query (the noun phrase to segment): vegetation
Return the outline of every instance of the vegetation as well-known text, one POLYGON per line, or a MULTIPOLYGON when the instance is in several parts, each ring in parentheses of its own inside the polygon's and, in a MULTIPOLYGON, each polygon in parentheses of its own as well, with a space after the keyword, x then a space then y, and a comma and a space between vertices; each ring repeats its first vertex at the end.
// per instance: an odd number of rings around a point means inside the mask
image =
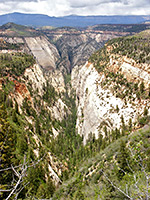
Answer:
POLYGON ((106 62, 107 61, 110 54, 115 53, 113 54, 125 55, 130 58, 132 58, 138 63, 148 63, 148 65, 150 61, 149 56, 150 49, 149 45, 150 37, 150 33, 147 29, 147 31, 144 31, 133 36, 123 37, 113 39, 107 42, 107 43, 104 48, 103 48, 99 50, 91 56, 89 60, 90 62, 94 63, 95 66, 98 71, 101 63, 101 61, 106 62), (106 47, 107 47, 109 46, 112 48, 108 51, 110 52, 107 52, 106 47))
MULTIPOLYGON (((21 83, 20 75, 23 75, 24 70, 32 64, 32 57, 25 54, 16 53, 11 55, 7 54, 1 55, 1 61, 3 65, 1 65, 2 82, 2 89, 0 92, 0 97, 1 101, 0 103, 1 109, 4 109, 0 117, 0 124, 2 128, 0 142, 5 144, 7 148, 4 148, 2 144, 3 149, 1 157, 4 163, 1 167, 0 172, 5 175, 1 177, 0 190, 2 199, 6 199, 20 179, 19 187, 11 196, 12 199, 17 198, 23 199, 42 198, 50 198, 56 189, 48 172, 48 156, 47 152, 51 152, 51 154, 57 156, 57 162, 61 160, 61 163, 67 163, 67 167, 60 178, 63 179, 68 179, 68 172, 74 171, 76 162, 73 164, 77 149, 82 145, 82 138, 75 132, 76 118, 75 95, 73 98, 68 96, 67 91, 64 95, 64 100, 70 111, 65 110, 66 114, 66 118, 62 121, 53 120, 50 112, 47 108, 55 105, 55 103, 59 97, 53 86, 48 82, 43 85, 43 97, 39 96, 38 89, 33 92, 32 82, 25 78, 28 89, 33 99, 32 103, 30 98, 25 98, 21 107, 12 95, 16 91, 14 82, 16 81, 21 83), (53 126, 60 134, 55 138, 53 137, 52 128, 53 126), (12 181, 15 171, 14 173, 13 167, 17 167, 16 170, 21 176, 15 176, 14 183, 12 181), (6 66, 10 58, 9 67, 6 72, 6 66), (18 63, 22 63, 26 61, 21 69, 18 63), (33 123, 31 125, 27 119, 28 118, 32 119, 33 123), (39 141, 39 143, 34 139, 34 135, 36 135, 39 141), (38 152, 39 158, 35 153, 35 148, 38 152), (6 138, 8 138, 9 144, 5 143, 6 138), (9 77, 3 77, 7 75, 9 70, 9 77), (48 179, 44 178, 47 173, 48 179), (9 130, 8 135, 5 129, 9 130), (43 163, 39 161, 43 159, 43 163), (20 114, 20 107, 22 111, 20 114), (12 68, 10 67, 13 62, 12 68), (8 168, 5 173, 3 173, 8 168)), ((66 83, 69 83, 70 77, 66 83)))
MULTIPOLYGON (((6 137, 10 137, 9 146, 7 153, 3 150, 3 157, 10 158, 4 160, 5 165, 1 165, 2 172, 8 167, 9 169, 5 176, 1 180, 1 190, 4 189, 13 187, 11 183, 14 172, 11 167, 11 165, 21 167, 17 168, 18 172, 23 168, 25 171, 26 176, 21 177, 22 183, 19 187, 23 188, 21 193, 14 193, 12 196, 13 199, 17 194, 20 199, 31 198, 48 198, 52 196, 55 190, 55 187, 50 177, 46 181, 44 174, 48 174, 48 167, 47 165, 48 161, 47 152, 50 152, 57 157, 57 162, 66 163, 66 168, 60 177, 61 180, 65 180, 71 178, 79 168, 81 163, 86 159, 95 155, 109 145, 109 143, 121 137, 121 133, 117 129, 110 133, 108 132, 106 127, 104 128, 107 136, 105 139, 101 134, 97 140, 95 136, 90 135, 86 146, 83 145, 83 138, 76 133, 76 111, 74 91, 71 91, 71 95, 69 98, 67 90, 70 84, 69 81, 69 76, 66 80, 66 93, 63 94, 65 103, 69 109, 69 114, 66 108, 66 111, 64 120, 60 121, 52 119, 50 112, 48 112, 47 107, 43 104, 43 100, 44 99, 48 106, 53 106, 59 95, 55 91, 53 87, 48 83, 43 86, 44 91, 43 98, 39 97, 38 92, 33 92, 31 94, 34 99, 34 103, 35 107, 33 107, 30 100, 26 98, 24 100, 21 108, 23 112, 21 114, 18 107, 18 103, 10 96, 10 92, 15 91, 15 84, 7 78, 3 83, 3 89, 0 96, 1 101, 0 105, 4 110, 1 116, 1 126, 4 122, 1 142, 4 143, 6 137), (58 136, 54 139, 52 131, 52 126, 59 132, 58 136), (35 123, 30 124, 26 119, 26 117, 30 117, 35 123), (37 149, 40 156, 38 159, 33 151, 37 149), (7 128, 9 131, 9 136, 3 136, 7 128), (33 140, 35 134, 40 142, 38 145, 34 138, 33 140), (26 165, 27 169, 23 167, 25 157, 26 159, 26 165), (35 168, 29 167, 35 165, 35 168), (37 161, 42 159, 43 162, 37 161), (12 153, 12 156, 9 154, 12 153)), ((8 196, 9 192, 3 192, 2 197, 4 199, 8 196)), ((81 191, 78 191, 74 196, 83 196, 81 191)), ((30 81, 28 81, 28 87, 32 92, 30 81)), ((15 177, 15 181, 19 181, 19 177, 15 177)))
POLYGON ((23 53, 11 53, 13 54, 5 53, 7 54, 4 53, 0 54, 0 77, 8 76, 20 76, 24 74, 25 69, 31 66, 33 66, 34 63, 35 65, 35 61, 33 57, 33 56, 23 53))
MULTIPOLYGON (((39 197, 39 191, 42 186, 47 183, 43 175, 47 172, 43 169, 42 164, 38 159, 33 152, 37 145, 33 141, 33 127, 26 120, 24 115, 19 113, 17 106, 17 102, 14 107, 11 99, 9 96, 8 97, 9 93, 7 93, 8 89, 8 85, 9 81, 8 80, 7 85, 4 86, 4 90, 0 92, 0 134, 0 142, 1 146, 0 148, 1 152, 0 157, 1 161, 0 170, 1 175, 0 182, 0 190, 5 192, 1 192, 1 199, 6 199, 20 179, 15 172, 16 169, 19 174, 22 174, 21 180, 17 189, 13 194, 10 199, 14 199, 14 197, 19 195, 20 198, 25 199, 26 195, 32 196, 38 194, 39 197), (25 176, 21 173, 26 169, 25 176), (34 168, 30 166, 35 166, 35 170, 34 168), (23 162, 26 157, 25 163, 23 162), (20 190, 24 191, 20 193, 20 190), (31 190, 33 192, 28 192, 31 190), (12 168, 15 167, 15 170, 12 168), (24 186, 28 185, 28 187, 24 186)), ((46 196, 47 195, 52 195, 52 190, 47 192, 46 196)), ((43 157, 43 153, 40 151, 40 157, 43 157)), ((49 181, 49 184, 53 185, 53 183, 49 181)), ((54 192, 54 185, 53 190, 54 192)), ((48 187, 50 186, 45 186, 48 187)))
POLYGON ((81 195, 81 199, 115 199, 122 200, 127 199, 127 193, 132 200, 141 197, 141 199, 146 199, 148 196, 150 191, 146 186, 146 180, 149 176, 149 166, 150 168, 149 151, 150 151, 148 143, 149 143, 149 134, 150 128, 139 131, 130 136, 125 136, 117 140, 109 145, 94 156, 89 159, 87 159, 80 165, 79 169, 75 172, 74 176, 63 184, 55 194, 53 199, 77 199, 76 194, 81 195))
POLYGON ((137 33, 147 29, 149 29, 149 25, 147 24, 132 24, 128 25, 124 24, 118 24, 112 25, 114 24, 110 25, 112 24, 99 24, 101 25, 96 25, 92 27, 92 30, 108 31, 124 32, 127 32, 131 34, 132 32, 137 33))
MULTIPOLYGON (((137 64, 144 63, 150 64, 149 63, 150 59, 149 58, 150 54, 149 56, 150 48, 149 50, 150 33, 149 31, 145 31, 140 33, 133 36, 124 37, 113 39, 107 42, 107 44, 101 49, 95 53, 89 58, 89 62, 92 62, 99 73, 104 73, 105 75, 105 79, 101 84, 102 88, 107 88, 109 87, 114 95, 122 99, 130 100, 134 103, 135 97, 139 99, 147 99, 150 97, 149 95, 149 91, 144 89, 146 88, 145 87, 144 82, 136 81, 130 81, 125 78, 123 74, 119 71, 121 69, 114 70, 109 68, 109 65, 110 55, 112 55, 116 56, 116 60, 122 57, 122 56, 126 56, 135 60, 137 64)), ((119 63, 118 66, 119 68, 119 63)))
POLYGON ((58 96, 58 94, 56 92, 54 87, 47 82, 45 87, 45 84, 43 88, 44 92, 43 99, 44 100, 50 104, 51 105, 53 105, 55 102, 58 96))
POLYGON ((108 43, 108 45, 112 45, 113 47, 112 51, 111 52, 116 54, 125 55, 129 57, 129 58, 133 58, 137 63, 150 63, 149 55, 150 49, 149 44, 150 38, 150 34, 149 29, 148 31, 144 31, 137 34, 133 36, 119 38, 111 40, 108 43))
POLYGON ((15 36, 20 37, 33 37, 38 35, 41 34, 34 29, 30 27, 20 25, 13 23, 8 23, 0 27, 0 30, 3 31, 3 35, 1 36, 5 36, 4 34, 8 35, 6 36, 8 37, 12 37, 14 36, 17 37, 15 36))
POLYGON ((0 39, 0 50, 9 50, 7 49, 12 50, 19 50, 21 46, 21 44, 17 44, 9 43, 6 41, 2 39, 0 39))
POLYGON ((25 199, 29 197, 31 198, 33 197, 50 198, 54 192, 55 188, 54 184, 50 178, 46 181, 45 175, 47 172, 47 165, 40 161, 48 159, 46 154, 47 150, 46 148, 41 148, 41 145, 37 146, 37 144, 33 138, 35 134, 43 138, 43 145, 48 143, 47 136, 51 135, 51 128, 49 124, 49 113, 44 114, 42 105, 40 108, 39 119, 37 112, 33 107, 31 101, 27 98, 25 98, 21 108, 23 112, 21 114, 20 111, 19 106, 13 95, 16 91, 15 85, 14 81, 21 82, 20 76, 23 75, 25 69, 33 65, 35 61, 31 55, 20 53, 15 53, 11 54, 0 54, 0 68, 2 84, 2 88, 0 91, 0 161, 1 159, 0 168, 0 191, 1 199, 12 199, 16 198, 25 199), (35 122, 35 126, 29 123, 26 117, 32 117, 35 122), (35 156, 34 150, 39 148, 39 157, 35 156), (47 121, 44 121, 46 117, 47 121))

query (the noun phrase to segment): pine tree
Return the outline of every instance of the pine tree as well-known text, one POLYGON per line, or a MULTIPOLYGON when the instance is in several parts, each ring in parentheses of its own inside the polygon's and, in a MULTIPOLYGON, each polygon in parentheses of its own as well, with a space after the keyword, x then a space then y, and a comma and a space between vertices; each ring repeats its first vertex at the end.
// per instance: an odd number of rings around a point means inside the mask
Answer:
POLYGON ((18 104, 15 100, 15 110, 18 115, 19 113, 18 104))
POLYGON ((132 120, 133 119, 129 118, 129 131, 133 130, 132 129, 132 120))
POLYGON ((128 162, 129 158, 129 154, 127 149, 126 147, 126 143, 122 140, 121 140, 119 153, 118 158, 119 167, 118 176, 120 179, 124 176, 126 172, 129 172, 128 162))
POLYGON ((121 115, 121 119, 122 127, 123 130, 126 130, 126 128, 123 115, 121 115))
POLYGON ((103 128, 105 135, 106 139, 108 137, 108 133, 107 128, 108 127, 104 126, 104 130, 103 128))
POLYGON ((117 104, 116 106, 116 112, 118 113, 119 112, 119 108, 117 104))
POLYGON ((18 121, 17 117, 16 112, 14 109, 12 112, 12 118, 13 122, 17 123, 18 121))
POLYGON ((149 84, 148 96, 149 98, 150 96, 150 86, 149 84))
POLYGON ((116 127, 115 132, 115 139, 117 140, 120 136, 120 129, 119 131, 116 127))
POLYGON ((40 123, 37 117, 35 124, 36 133, 37 132, 40 136, 41 134, 41 132, 40 123))
POLYGON ((144 91, 145 86, 144 85, 143 80, 142 83, 140 85, 140 92, 143 93, 144 91))

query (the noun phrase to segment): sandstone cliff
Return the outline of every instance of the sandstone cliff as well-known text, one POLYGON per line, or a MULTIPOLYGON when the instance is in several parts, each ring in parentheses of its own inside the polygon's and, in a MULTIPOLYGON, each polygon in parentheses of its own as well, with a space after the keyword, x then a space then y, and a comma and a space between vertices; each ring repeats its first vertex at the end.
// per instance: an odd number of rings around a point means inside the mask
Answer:
MULTIPOLYGON (((60 56, 59 55, 58 51, 54 45, 50 43, 46 37, 44 36, 38 36, 34 37, 1 37, 1 39, 9 43, 14 44, 19 44, 21 49, 18 51, 26 52, 32 54, 35 58, 38 64, 44 68, 45 69, 50 69, 48 70, 55 69, 56 69, 56 63, 60 56)), ((10 52, 10 51, 11 50, 7 51, 10 52)))
POLYGON ((147 45, 150 35, 149 31, 146 31, 131 37, 127 37, 113 40, 109 42, 100 50, 91 56, 90 60, 85 65, 77 66, 72 70, 72 86, 76 91, 77 118, 77 122, 76 126, 79 134, 84 136, 84 142, 88 139, 88 135, 92 133, 96 135, 97 138, 100 133, 104 134, 104 126, 110 131, 116 129, 123 129, 124 125, 127 127, 132 122, 133 129, 139 126, 138 119, 144 116, 144 109, 147 109, 150 113, 150 95, 149 91, 150 79, 149 47, 147 45))
MULTIPOLYGON (((87 63, 83 66, 77 66, 73 69, 72 74, 72 86, 76 91, 77 118, 77 122, 76 127, 79 134, 84 136, 84 143, 88 138, 89 133, 94 133, 97 138, 100 133, 104 134, 103 129, 105 125, 110 130, 117 128, 121 128, 122 126, 121 116, 123 116, 126 125, 128 125, 130 117, 132 120, 133 124, 137 122, 138 117, 143 115, 144 108, 145 106, 150 107, 150 100, 139 100, 136 98, 134 102, 129 102, 131 101, 126 102, 122 99, 117 97, 112 93, 110 88, 102 88, 101 85, 105 79, 105 76, 98 73, 92 64, 87 63), (117 108, 118 106, 118 112, 117 108)), ((130 71, 128 71, 128 72, 130 76, 130 71)))

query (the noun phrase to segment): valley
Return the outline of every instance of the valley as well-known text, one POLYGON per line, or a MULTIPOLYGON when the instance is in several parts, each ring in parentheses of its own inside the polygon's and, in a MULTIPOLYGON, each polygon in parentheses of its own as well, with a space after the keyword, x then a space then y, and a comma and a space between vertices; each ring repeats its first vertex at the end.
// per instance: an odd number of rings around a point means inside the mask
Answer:
POLYGON ((35 29, 9 23, 0 27, 0 110, 1 166, 2 175, 0 179, 0 189, 7 192, 0 192, 2 199, 6 199, 10 193, 10 199, 51 199, 139 199, 149 199, 149 190, 146 186, 149 181, 149 171, 150 167, 149 152, 150 88, 150 55, 149 50, 150 32, 145 27, 136 25, 100 25, 84 28, 74 28, 68 27, 52 29, 35 29))

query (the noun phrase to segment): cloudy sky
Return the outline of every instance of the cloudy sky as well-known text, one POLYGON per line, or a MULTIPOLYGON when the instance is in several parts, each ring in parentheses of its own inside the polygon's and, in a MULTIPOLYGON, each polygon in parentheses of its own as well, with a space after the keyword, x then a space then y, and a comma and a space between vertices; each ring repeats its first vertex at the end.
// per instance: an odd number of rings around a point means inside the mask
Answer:
POLYGON ((61 16, 73 14, 82 15, 133 15, 150 15, 150 0, 0 0, 0 14, 13 13, 11 12, 33 13, 46 14, 50 16, 61 16))

